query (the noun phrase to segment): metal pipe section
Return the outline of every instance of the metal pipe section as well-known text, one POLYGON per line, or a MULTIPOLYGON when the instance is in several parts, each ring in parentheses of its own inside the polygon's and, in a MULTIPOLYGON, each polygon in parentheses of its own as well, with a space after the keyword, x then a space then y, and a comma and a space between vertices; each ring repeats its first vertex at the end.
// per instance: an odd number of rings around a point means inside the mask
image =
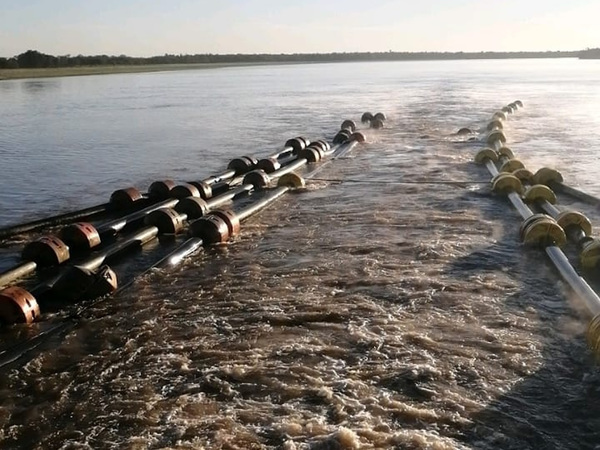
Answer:
POLYGON ((586 308, 590 313, 593 316, 600 314, 600 298, 587 283, 582 277, 577 274, 563 252, 557 247, 553 246, 549 246, 544 249, 564 279, 583 301, 586 308))
POLYGON ((567 185, 562 182, 558 181, 550 182, 550 186, 557 192, 559 192, 590 205, 595 206, 600 205, 600 198, 591 195, 573 187, 567 185))
POLYGON ((154 267, 159 268, 172 267, 177 265, 186 257, 194 253, 203 246, 203 241, 201 238, 193 237, 188 239, 174 251, 170 253, 162 259, 155 264, 154 267))
POLYGON ((115 235, 128 225, 145 217, 149 214, 161 208, 172 208, 178 203, 179 199, 167 199, 122 217, 99 225, 96 229, 101 238, 104 235, 115 235))
POLYGON ((159 235, 159 228, 155 226, 148 226, 150 227, 145 227, 131 235, 124 238, 123 240, 109 246, 96 254, 89 257, 83 260, 75 262, 74 265, 89 270, 94 270, 112 258, 124 252, 132 249, 136 247, 141 247, 159 235))
POLYGON ((291 189, 287 186, 282 186, 273 189, 267 196, 259 201, 239 210, 237 213, 239 220, 242 221, 270 205, 272 203, 291 189))
POLYGON ((3 287, 7 285, 17 279, 28 275, 34 272, 37 268, 37 263, 33 261, 25 261, 6 271, 0 275, 0 287, 3 287))

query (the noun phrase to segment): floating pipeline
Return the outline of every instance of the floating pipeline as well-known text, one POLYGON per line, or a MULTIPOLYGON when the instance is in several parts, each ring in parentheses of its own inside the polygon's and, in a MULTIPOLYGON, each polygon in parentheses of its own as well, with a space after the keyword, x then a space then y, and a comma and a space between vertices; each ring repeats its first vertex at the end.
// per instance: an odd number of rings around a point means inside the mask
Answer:
MULTIPOLYGON (((138 208, 142 208, 156 202, 169 198, 171 190, 177 186, 172 179, 154 181, 149 187, 147 193, 143 194, 135 186, 116 190, 111 194, 109 202, 65 213, 7 227, 0 230, 0 239, 8 238, 16 235, 41 229, 71 223, 78 220, 92 220, 106 213, 118 212, 130 212, 138 208)), ((211 197, 213 189, 218 191, 233 180, 235 176, 241 175, 255 166, 257 162, 254 158, 243 157, 235 160, 227 170, 197 182, 187 182, 198 189, 202 196, 211 197)))
MULTIPOLYGON (((108 212, 125 212, 130 211, 136 206, 142 207, 153 201, 158 201, 166 199, 171 196, 171 189, 181 190, 181 186, 177 187, 172 180, 162 180, 151 183, 147 193, 143 195, 135 186, 116 190, 111 194, 109 202, 90 207, 0 229, 0 240, 22 233, 38 230, 42 228, 67 224, 79 220, 89 220, 108 212)), ((231 161, 226 170, 220 173, 197 182, 193 181, 184 183, 185 188, 190 189, 189 184, 198 189, 202 198, 209 198, 221 191, 237 176, 242 175, 256 167, 259 161, 246 155, 231 161)), ((309 145, 310 141, 302 137, 296 137, 288 140, 282 150, 273 155, 269 155, 265 159, 277 158, 296 151, 309 145)))
MULTIPOLYGON (((512 150, 505 146, 506 138, 500 127, 492 127, 485 141, 491 147, 480 150, 475 157, 475 162, 485 166, 492 176, 491 185, 495 193, 506 195, 523 220, 520 229, 520 238, 526 245, 543 248, 548 256, 563 278, 582 301, 592 318, 589 323, 586 337, 590 347, 596 355, 600 354, 600 298, 588 284, 575 270, 561 249, 566 244, 567 235, 557 220, 563 212, 551 205, 555 200, 555 195, 540 183, 531 185, 525 191, 523 184, 539 181, 540 177, 536 177, 515 160, 512 150), (535 214, 524 202, 522 195, 528 201, 547 209, 551 214, 535 214), (500 162, 500 172, 495 165, 500 162)), ((562 224, 573 225, 578 224, 587 241, 588 231, 586 220, 571 217, 568 221, 563 219, 562 224)), ((506 120, 507 110, 494 113, 492 120, 506 120)), ((522 105, 521 101, 507 105, 513 112, 522 105)), ((576 239, 581 235, 570 230, 576 239)))
MULTIPOLYGON (((31 242, 25 246, 22 255, 23 262, 0 274, 0 287, 32 273, 36 270, 62 264, 71 258, 70 252, 81 253, 98 246, 108 238, 113 237, 127 226, 131 226, 156 211, 165 208, 174 208, 183 198, 199 198, 206 200, 218 198, 210 203, 204 202, 202 209, 197 202, 194 207, 186 209, 187 217, 198 218, 207 211, 228 201, 236 196, 219 197, 218 194, 227 192, 236 175, 243 175, 258 165, 254 158, 242 157, 231 161, 227 170, 201 181, 184 183, 176 186, 172 181, 153 182, 149 190, 155 198, 167 196, 168 198, 119 218, 103 223, 97 227, 87 222, 79 222, 68 225, 59 232, 59 236, 46 236, 31 242)), ((266 158, 278 158, 285 154, 289 154, 286 160, 281 162, 278 167, 289 163, 296 159, 297 152, 304 150, 309 141, 305 138, 297 137, 287 141, 283 150, 266 158)), ((125 196, 135 191, 129 189, 117 191, 117 195, 125 196)), ((237 189, 236 195, 248 189, 241 190, 237 189)))
MULTIPOLYGON (((155 267, 162 268, 171 267, 179 264, 181 260, 200 249, 204 245, 225 242, 231 235, 232 230, 238 230, 240 222, 268 206, 288 191, 304 187, 304 179, 310 179, 325 167, 331 161, 344 156, 360 143, 366 142, 365 134, 355 131, 346 142, 333 147, 325 154, 333 156, 307 173, 303 178, 298 176, 292 171, 281 169, 278 173, 274 173, 269 177, 256 177, 264 188, 277 178, 277 187, 267 196, 260 201, 236 211, 231 210, 220 211, 213 215, 218 217, 211 217, 198 220, 190 225, 190 232, 193 236, 157 263, 155 267)), ((300 166, 312 162, 307 159, 300 166)))
MULTIPOLYGON (((175 260, 181 260, 181 254, 188 254, 199 246, 225 241, 239 233, 240 222, 261 210, 291 189, 304 186, 303 179, 292 172, 307 164, 316 163, 326 156, 345 154, 359 142, 365 142, 365 135, 355 131, 347 141, 332 148, 326 141, 316 141, 311 143, 307 140, 296 138, 294 142, 288 141, 284 149, 271 157, 284 161, 288 165, 268 174, 262 170, 249 170, 257 165, 248 157, 239 158, 230 162, 227 171, 212 177, 206 184, 218 184, 223 176, 229 177, 246 172, 241 185, 207 201, 195 195, 176 200, 175 209, 163 207, 174 203, 174 199, 164 201, 159 208, 145 208, 145 227, 84 259, 80 259, 63 269, 58 276, 33 288, 30 292, 15 285, 0 291, 0 321, 9 323, 20 322, 30 323, 40 317, 40 309, 36 296, 43 303, 45 298, 58 297, 70 301, 95 298, 114 292, 117 288, 117 276, 105 263, 133 248, 139 248, 160 234, 176 234, 183 231, 185 220, 195 219, 190 225, 190 233, 196 241, 184 243, 179 249, 179 257, 164 258, 171 266, 175 260), (229 209, 212 209, 251 191, 265 189, 273 180, 278 180, 278 186, 267 193, 263 198, 235 212, 229 209), (187 203, 186 207, 176 208, 187 203)), ((171 192, 176 187, 163 185, 164 192, 171 192)), ((114 230, 112 223, 106 230, 114 230)), ((139 218, 141 210, 134 216, 139 218)), ((348 126, 347 120, 343 125, 348 126)))
MULTIPOLYGON (((37 348, 51 337, 64 336, 69 331, 76 327, 83 312, 108 297, 104 296, 89 302, 64 320, 51 324, 39 333, 29 338, 25 341, 16 343, 7 348, 0 350, 0 368, 16 361, 37 348)), ((252 214, 269 205, 290 189, 304 185, 302 179, 292 172, 278 178, 278 188, 270 192, 258 202, 238 211, 243 220, 252 214)), ((143 274, 154 268, 170 267, 175 265, 186 257, 199 249, 204 243, 197 237, 192 237, 182 244, 177 251, 171 253, 143 272, 143 274)), ((328 163, 345 155, 359 143, 365 142, 365 135, 357 131, 352 140, 337 146, 329 152, 333 156, 308 172, 305 176, 311 178, 328 163)), ((133 284, 135 277, 121 287, 116 292, 122 291, 133 284)), ((221 217, 232 217, 228 212, 220 213, 221 217)), ((105 267, 97 273, 102 276, 105 267)), ((27 290, 22 294, 27 295, 27 290)), ((2 305, 0 301, 0 310, 2 305)))

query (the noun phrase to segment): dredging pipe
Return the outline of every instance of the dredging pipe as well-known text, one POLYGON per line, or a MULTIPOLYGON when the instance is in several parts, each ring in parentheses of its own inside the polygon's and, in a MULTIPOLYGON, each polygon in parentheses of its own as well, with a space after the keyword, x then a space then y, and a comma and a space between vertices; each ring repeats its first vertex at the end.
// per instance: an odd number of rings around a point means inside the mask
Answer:
MULTIPOLYGON (((345 154, 359 143, 365 142, 365 135, 356 131, 352 136, 352 140, 346 143, 333 146, 323 151, 324 144, 318 144, 312 143, 313 148, 308 147, 304 149, 305 153, 299 152, 299 160, 287 167, 274 172, 268 175, 262 171, 250 172, 243 183, 248 183, 252 189, 263 189, 274 179, 278 178, 278 186, 264 198, 259 201, 237 211, 227 210, 212 211, 205 216, 190 224, 189 231, 192 236, 179 247, 158 262, 155 267, 163 268, 177 265, 186 257, 206 245, 225 242, 240 231, 240 222, 268 206, 291 189, 299 188, 304 186, 304 179, 292 172, 308 163, 310 159, 317 163, 321 156, 320 150, 326 155, 334 155, 334 159, 340 156, 340 152, 343 148, 345 154)), ((324 165, 332 160, 328 160, 306 175, 307 178, 312 177, 324 165)))
MULTIPOLYGON (((0 230, 0 239, 6 238, 23 233, 38 230, 42 228, 67 224, 77 220, 90 220, 102 214, 112 211, 129 211, 139 205, 146 206, 149 202, 163 200, 169 197, 169 191, 175 187, 175 183, 171 179, 152 182, 146 194, 142 194, 137 188, 131 187, 116 190, 112 193, 108 202, 74 211, 7 227, 0 230)), ((230 181, 233 177, 241 175, 254 168, 258 161, 250 157, 242 157, 232 161, 226 170, 218 174, 196 183, 190 182, 202 192, 209 192, 213 185, 230 181)))
POLYGON ((7 323, 24 322, 29 323, 35 320, 40 314, 39 299, 51 294, 70 301, 96 297, 108 294, 117 289, 117 278, 115 272, 103 264, 127 251, 141 247, 154 239, 160 234, 170 233, 175 234, 183 230, 183 223, 188 217, 184 214, 180 214, 170 209, 160 209, 147 216, 147 221, 149 225, 98 252, 77 261, 61 270, 60 274, 47 282, 43 283, 28 291, 17 286, 12 286, 0 291, 0 321, 7 323))
POLYGON ((566 243, 566 236, 564 231, 552 217, 544 214, 534 214, 523 201, 520 195, 523 191, 522 183, 513 173, 499 173, 495 165, 487 162, 493 162, 498 158, 497 154, 489 149, 483 149, 474 157, 477 163, 485 165, 492 176, 492 188, 494 192, 507 195, 513 205, 523 219, 520 229, 521 240, 526 244, 543 248, 563 278, 575 292, 584 304, 587 310, 593 317, 588 327, 587 339, 590 346, 596 353, 600 348, 600 298, 588 284, 574 269, 560 247, 566 243))
MULTIPOLYGON (((127 226, 139 221, 153 212, 163 208, 172 208, 179 202, 179 198, 185 196, 200 197, 199 191, 191 184, 174 186, 168 193, 177 197, 161 201, 117 219, 104 223, 97 227, 88 222, 79 222, 69 225, 61 230, 60 237, 54 236, 45 236, 28 243, 24 248, 22 254, 22 262, 0 274, 0 288, 39 269, 62 264, 70 259, 72 251, 78 252, 87 251, 100 245, 102 241, 110 236, 114 236, 127 226)), ((230 195, 211 203, 214 207, 228 201, 232 196, 230 195)), ((208 204, 205 208, 211 208, 208 204)))

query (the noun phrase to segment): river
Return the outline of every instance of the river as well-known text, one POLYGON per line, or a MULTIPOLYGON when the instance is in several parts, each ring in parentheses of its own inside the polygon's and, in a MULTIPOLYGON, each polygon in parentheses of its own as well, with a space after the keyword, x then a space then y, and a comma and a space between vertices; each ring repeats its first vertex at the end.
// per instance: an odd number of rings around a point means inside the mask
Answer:
MULTIPOLYGON (((21 360, 4 367, 0 382, 0 448, 20 448, 379 449, 595 449, 600 442, 600 373, 584 339, 586 320, 574 296, 561 281, 541 250, 525 249, 518 240, 520 218, 504 198, 490 194, 488 171, 472 162, 481 144, 455 134, 460 127, 482 128, 497 109, 519 98, 525 106, 506 120, 507 143, 531 171, 547 165, 559 169, 568 183, 600 196, 598 177, 600 129, 600 61, 567 59, 315 64, 220 68, 211 70, 0 81, 0 154, 1 158, 0 227, 107 201, 113 190, 134 184, 144 191, 154 179, 196 180, 221 170, 233 156, 271 154, 293 135, 331 139, 344 119, 358 120, 364 111, 383 112, 389 117, 384 130, 367 130, 368 142, 323 169, 304 192, 290 194, 243 224, 240 236, 228 244, 198 252, 176 268, 146 272, 126 290, 87 310, 75 326, 21 360)), ((3 348, 73 311, 46 314, 38 324, 1 331, 3 348)), ((143 251, 115 266, 132 277, 154 261, 143 251)), ((6 242, 0 249, 0 269, 13 265, 25 236, 6 242)), ((560 196, 558 203, 581 210, 597 225, 600 211, 560 196)))

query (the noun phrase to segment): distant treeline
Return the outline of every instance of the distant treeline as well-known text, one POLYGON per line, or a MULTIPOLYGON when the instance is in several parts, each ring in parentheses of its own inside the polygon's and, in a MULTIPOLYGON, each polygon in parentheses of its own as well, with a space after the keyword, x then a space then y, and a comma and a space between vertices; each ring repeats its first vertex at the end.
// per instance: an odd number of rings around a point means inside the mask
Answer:
POLYGON ((532 58, 563 58, 567 57, 594 58, 600 58, 600 49, 589 49, 582 51, 513 52, 363 52, 287 54, 205 54, 183 55, 166 54, 162 56, 144 57, 132 57, 124 55, 114 56, 103 55, 87 56, 81 55, 73 56, 69 55, 59 56, 48 55, 34 50, 30 50, 10 58, 0 58, 0 68, 6 69, 17 68, 52 68, 88 66, 123 65, 178 64, 217 63, 258 63, 281 62, 329 62, 362 61, 430 60, 481 59, 532 58))

